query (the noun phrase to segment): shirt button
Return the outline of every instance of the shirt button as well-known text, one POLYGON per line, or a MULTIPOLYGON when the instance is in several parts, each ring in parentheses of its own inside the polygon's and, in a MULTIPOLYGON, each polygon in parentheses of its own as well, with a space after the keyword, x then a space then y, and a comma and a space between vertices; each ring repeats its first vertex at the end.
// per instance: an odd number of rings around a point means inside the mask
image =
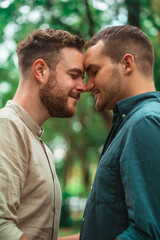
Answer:
POLYGON ((126 116, 126 114, 123 114, 122 117, 125 118, 126 116))
POLYGON ((85 219, 84 217, 82 221, 83 221, 84 223, 85 219))

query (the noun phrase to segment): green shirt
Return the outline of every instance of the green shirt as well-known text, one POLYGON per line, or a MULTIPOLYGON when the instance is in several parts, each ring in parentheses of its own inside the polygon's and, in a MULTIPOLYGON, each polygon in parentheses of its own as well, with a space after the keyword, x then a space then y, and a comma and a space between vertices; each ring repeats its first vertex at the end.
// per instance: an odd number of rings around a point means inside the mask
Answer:
POLYGON ((113 125, 104 147, 97 169, 91 192, 88 198, 84 214, 80 237, 81 240, 114 240, 117 238, 120 240, 160 240, 160 92, 150 92, 131 97, 118 102, 114 109, 113 121, 113 125))

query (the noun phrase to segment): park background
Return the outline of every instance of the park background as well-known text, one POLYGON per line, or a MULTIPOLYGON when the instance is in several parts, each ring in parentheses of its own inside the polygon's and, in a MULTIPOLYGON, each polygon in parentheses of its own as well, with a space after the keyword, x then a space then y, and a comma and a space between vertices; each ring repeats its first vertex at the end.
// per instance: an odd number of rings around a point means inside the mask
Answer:
MULTIPOLYGON (((49 28, 61 29, 69 31, 73 34, 77 34, 83 37, 87 40, 99 31, 109 26, 130 24, 137 26, 148 35, 154 47, 155 57, 154 77, 155 81, 156 89, 160 91, 160 0, 0 0, 0 108, 6 104, 7 100, 13 97, 18 85, 19 77, 16 50, 17 43, 22 40, 29 34, 35 30, 49 28)), ((59 236, 79 232, 85 203, 93 181, 99 157, 106 137, 111 127, 112 117, 112 110, 102 114, 96 112, 94 108, 94 97, 89 93, 81 94, 81 98, 77 105, 77 113, 73 118, 67 119, 50 119, 43 125, 44 131, 43 139, 53 153, 58 177, 60 181, 63 196, 59 236)))

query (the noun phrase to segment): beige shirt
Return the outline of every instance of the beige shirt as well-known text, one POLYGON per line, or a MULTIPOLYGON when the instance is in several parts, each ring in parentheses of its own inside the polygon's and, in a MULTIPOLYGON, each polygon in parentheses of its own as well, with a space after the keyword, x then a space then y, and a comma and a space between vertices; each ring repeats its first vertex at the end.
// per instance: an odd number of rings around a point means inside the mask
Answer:
POLYGON ((33 240, 53 240, 57 239, 59 223, 61 202, 61 192, 55 169, 52 152, 42 143, 41 136, 44 130, 36 124, 28 113, 17 103, 9 100, 5 107, 0 110, 0 240, 19 240, 23 234, 33 240))

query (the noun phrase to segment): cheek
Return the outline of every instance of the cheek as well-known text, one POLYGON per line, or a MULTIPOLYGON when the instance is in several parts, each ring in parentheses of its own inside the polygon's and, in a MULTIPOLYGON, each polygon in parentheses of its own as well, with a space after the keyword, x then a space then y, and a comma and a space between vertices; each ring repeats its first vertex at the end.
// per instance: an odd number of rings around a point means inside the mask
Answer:
POLYGON ((107 80, 106 82, 107 79, 105 78, 107 77, 102 74, 99 74, 95 77, 94 82, 96 87, 99 88, 103 88, 106 84, 107 80))
POLYGON ((67 76, 64 76, 61 80, 61 86, 65 89, 63 90, 67 89, 65 90, 69 89, 72 89, 75 85, 75 81, 71 78, 67 76))
POLYGON ((86 84, 89 86, 95 83, 95 78, 93 76, 89 76, 88 75, 86 84))

